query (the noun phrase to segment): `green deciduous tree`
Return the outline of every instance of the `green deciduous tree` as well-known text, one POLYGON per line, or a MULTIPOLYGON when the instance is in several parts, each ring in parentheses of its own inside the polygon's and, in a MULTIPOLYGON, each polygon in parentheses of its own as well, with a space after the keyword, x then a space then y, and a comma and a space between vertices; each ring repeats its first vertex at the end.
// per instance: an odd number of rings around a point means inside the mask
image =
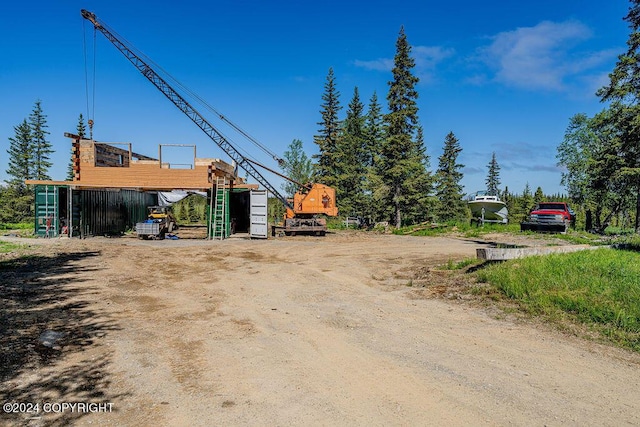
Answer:
POLYGON ((586 114, 577 114, 570 118, 571 119, 565 133, 564 138, 557 148, 557 152, 558 166, 563 168, 561 175, 561 183, 567 189, 569 197, 575 202, 582 204, 588 200, 590 195, 589 189, 589 162, 593 160, 597 141, 596 135, 592 131, 590 121, 586 114))
MULTIPOLYGON (((313 168, 311 160, 306 154, 303 148, 303 142, 298 139, 294 139, 289 145, 283 156, 285 161, 282 167, 284 174, 300 184, 306 184, 312 180, 313 168)), ((297 184, 291 182, 287 182, 281 185, 287 196, 292 197, 299 188, 297 184)))
POLYGON ((590 119, 584 114, 577 114, 572 117, 565 133, 564 139, 557 148, 558 165, 564 168, 561 182, 567 189, 572 202, 582 206, 586 215, 586 228, 602 231, 618 213, 634 209, 633 192, 629 190, 633 185, 633 180, 624 172, 628 165, 628 158, 623 155, 627 129, 625 124, 631 121, 632 110, 626 109, 619 111, 620 105, 615 102, 611 107, 600 112, 590 119))
POLYGON ((458 157, 462 150, 458 140, 451 131, 446 137, 444 142, 443 153, 439 158, 439 164, 436 173, 436 196, 438 201, 437 210, 437 216, 439 221, 452 221, 465 219, 466 214, 466 208, 462 198, 462 187, 461 182, 463 175, 461 171, 464 165, 458 163, 458 157))
POLYGON ((618 103, 613 103, 609 108, 602 111, 589 120, 589 128, 595 137, 595 142, 592 146, 593 154, 588 161, 588 185, 587 189, 590 200, 598 200, 595 215, 595 228, 601 232, 608 226, 611 219, 622 210, 633 209, 634 197, 636 201, 636 215, 638 215, 637 209, 638 197, 636 190, 637 182, 636 167, 632 166, 637 161, 635 151, 630 146, 640 130, 633 124, 637 116, 634 108, 627 108, 618 103))
POLYGON ((585 225, 587 229, 592 230, 594 218, 596 228, 600 228, 603 209, 608 203, 609 192, 607 187, 594 188, 593 184, 597 183, 598 179, 593 174, 598 171, 593 167, 598 153, 602 151, 599 147, 607 138, 603 134, 603 138, 599 137, 595 120, 588 118, 586 114, 576 114, 571 118, 563 139, 557 148, 558 166, 562 167, 561 183, 567 189, 570 200, 582 207, 585 211, 587 220, 585 225))
POLYGON ((604 156, 597 159, 602 163, 609 163, 602 171, 611 170, 614 174, 610 177, 620 187, 619 200, 627 199, 630 194, 635 194, 636 215, 635 226, 636 231, 640 233, 640 140, 639 136, 640 128, 640 0, 632 0, 628 15, 623 19, 629 23, 630 33, 627 43, 627 51, 619 56, 615 68, 609 75, 609 83, 596 92, 603 102, 611 102, 610 114, 607 118, 618 130, 613 146, 604 152, 604 156), (616 163, 618 168, 611 167, 616 163))
POLYGON ((338 114, 341 108, 339 99, 340 95, 336 87, 335 77, 333 69, 330 67, 324 87, 325 90, 322 97, 323 102, 320 111, 322 119, 317 125, 320 125, 319 134, 314 137, 314 141, 318 146, 320 152, 312 157, 316 160, 315 181, 334 187, 337 185, 337 164, 338 160, 336 151, 337 141, 339 135, 340 123, 338 119, 338 114))

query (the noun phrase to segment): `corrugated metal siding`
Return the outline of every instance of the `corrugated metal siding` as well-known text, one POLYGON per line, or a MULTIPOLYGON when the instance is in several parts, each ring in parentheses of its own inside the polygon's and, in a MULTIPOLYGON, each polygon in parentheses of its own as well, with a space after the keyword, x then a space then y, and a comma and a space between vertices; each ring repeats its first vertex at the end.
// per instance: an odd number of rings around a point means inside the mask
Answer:
POLYGON ((133 228, 136 223, 145 220, 148 214, 147 207, 157 205, 158 200, 157 193, 132 190, 104 190, 100 189, 90 190, 86 189, 74 190, 67 186, 49 185, 36 185, 34 189, 35 197, 35 233, 41 237, 57 237, 63 224, 67 223, 69 207, 69 194, 71 194, 71 214, 72 236, 82 236, 117 235, 133 228))
POLYGON ((76 190, 74 194, 74 222, 76 217, 78 221, 78 230, 82 236, 113 235, 121 234, 127 230, 132 229, 135 223, 143 221, 147 216, 147 207, 157 205, 157 193, 148 193, 132 190, 76 190))

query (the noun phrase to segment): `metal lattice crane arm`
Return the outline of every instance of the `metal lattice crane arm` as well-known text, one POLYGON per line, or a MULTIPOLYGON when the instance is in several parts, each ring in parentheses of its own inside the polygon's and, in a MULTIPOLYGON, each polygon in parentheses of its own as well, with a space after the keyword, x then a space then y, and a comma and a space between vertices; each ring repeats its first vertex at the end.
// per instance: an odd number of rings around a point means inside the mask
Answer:
POLYGON ((95 14, 82 8, 81 12, 82 16, 93 24, 95 29, 99 31, 157 88, 179 109, 188 117, 233 160, 253 178, 291 210, 291 205, 285 197, 272 185, 262 175, 253 165, 251 161, 243 155, 212 125, 156 72, 153 68, 131 50, 125 43, 120 40, 99 21, 95 14))

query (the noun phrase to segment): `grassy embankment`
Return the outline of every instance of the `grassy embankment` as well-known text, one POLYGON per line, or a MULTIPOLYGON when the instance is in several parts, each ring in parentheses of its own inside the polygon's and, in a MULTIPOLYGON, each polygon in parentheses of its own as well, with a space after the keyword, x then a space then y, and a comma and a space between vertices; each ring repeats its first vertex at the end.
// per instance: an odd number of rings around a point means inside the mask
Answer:
POLYGON ((489 284, 490 288, 484 292, 497 291, 504 296, 514 301, 526 312, 536 316, 541 316, 558 324, 577 323, 584 325, 621 346, 640 351, 640 253, 626 250, 600 249, 600 250, 530 257, 487 266, 477 273, 478 280, 489 284))
MULTIPOLYGON (((516 304, 522 312, 532 316, 539 317, 565 328, 579 325, 620 346, 640 352, 640 236, 632 237, 617 230, 611 230, 608 236, 599 236, 583 232, 571 231, 566 234, 555 234, 554 237, 576 244, 602 245, 607 244, 622 244, 625 250, 608 249, 542 256, 537 256, 480 266, 475 274, 479 282, 486 284, 474 290, 491 298, 508 300, 516 304)), ((461 223, 441 228, 418 229, 413 235, 436 235, 453 232, 464 237, 479 237, 484 234, 497 232, 518 235, 545 236, 532 232, 520 233, 518 224, 502 225, 488 224, 481 228, 461 223)), ((450 270, 463 269, 470 265, 479 265, 475 258, 456 262, 450 261, 444 268, 450 270)), ((398 232, 406 235, 409 229, 398 232)))

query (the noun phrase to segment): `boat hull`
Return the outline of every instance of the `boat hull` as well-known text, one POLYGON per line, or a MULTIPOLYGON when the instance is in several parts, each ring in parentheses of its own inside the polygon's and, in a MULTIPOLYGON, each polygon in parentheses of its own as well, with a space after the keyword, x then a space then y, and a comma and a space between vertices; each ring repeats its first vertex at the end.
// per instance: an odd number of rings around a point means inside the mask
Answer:
POLYGON ((472 214, 472 218, 486 222, 497 222, 506 224, 508 221, 508 211, 505 203, 500 201, 480 201, 476 200, 468 202, 472 214))

